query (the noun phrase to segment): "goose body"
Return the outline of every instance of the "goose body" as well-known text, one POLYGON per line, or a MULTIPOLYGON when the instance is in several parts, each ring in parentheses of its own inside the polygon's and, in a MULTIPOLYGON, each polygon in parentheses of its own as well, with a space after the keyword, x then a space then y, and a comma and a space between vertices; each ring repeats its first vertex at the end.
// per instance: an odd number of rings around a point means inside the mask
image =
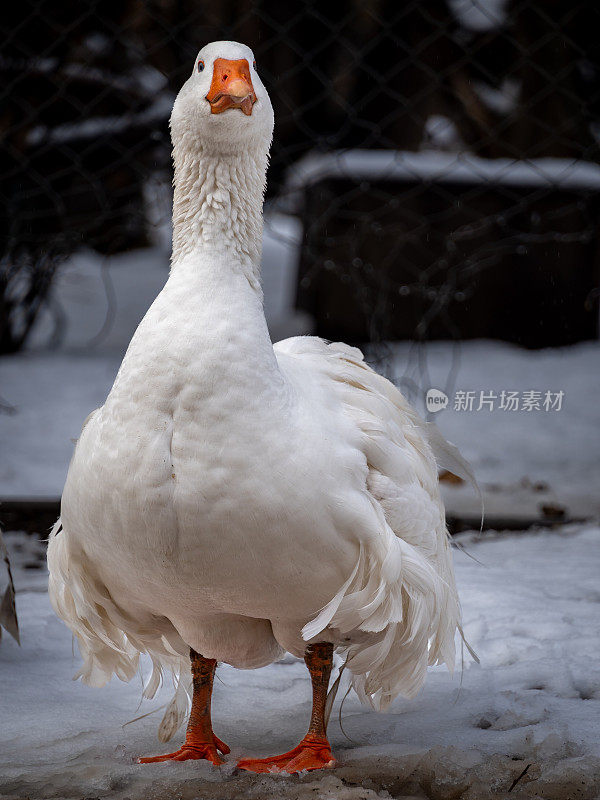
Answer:
MULTIPOLYGON (((114 673, 126 681, 135 674, 140 652, 149 653, 155 667, 145 692, 152 696, 165 668, 183 675, 188 649, 239 668, 257 668, 278 659, 286 650, 301 657, 312 642, 329 643, 346 657, 358 693, 378 707, 385 707, 399 692, 412 697, 422 685, 428 664, 445 662, 452 669, 459 608, 435 462, 425 425, 393 385, 370 369, 357 349, 306 336, 271 345, 264 316, 259 279, 264 181, 273 118, 268 96, 254 68, 249 72, 257 99, 214 116, 200 103, 221 59, 252 64, 252 52, 241 44, 222 42, 206 46, 200 54, 207 76, 193 74, 178 97, 171 122, 175 161, 174 244, 171 275, 135 333, 107 401, 86 420, 71 463, 62 499, 61 516, 49 543, 50 593, 55 609, 76 634, 84 662, 80 674, 89 684, 102 686, 114 673)), ((161 726, 161 739, 170 737, 182 719, 182 691, 161 726)))

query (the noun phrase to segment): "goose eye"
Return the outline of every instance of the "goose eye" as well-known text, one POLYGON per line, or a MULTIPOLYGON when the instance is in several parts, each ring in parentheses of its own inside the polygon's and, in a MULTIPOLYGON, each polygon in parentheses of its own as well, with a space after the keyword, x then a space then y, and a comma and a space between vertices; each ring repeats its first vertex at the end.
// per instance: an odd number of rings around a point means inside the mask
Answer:
POLYGON ((204 62, 201 58, 198 62, 197 67, 198 72, 202 72, 204 70, 204 66, 205 66, 204 62))

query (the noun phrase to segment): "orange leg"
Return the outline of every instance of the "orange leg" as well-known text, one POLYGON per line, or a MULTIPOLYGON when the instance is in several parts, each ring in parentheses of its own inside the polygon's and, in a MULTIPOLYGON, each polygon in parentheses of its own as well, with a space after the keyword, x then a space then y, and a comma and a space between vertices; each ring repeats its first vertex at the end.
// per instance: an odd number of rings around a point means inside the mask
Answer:
POLYGON ((237 765, 238 768, 257 773, 268 773, 285 772, 289 773, 333 767, 335 764, 330 745, 326 736, 326 724, 324 716, 329 680, 332 667, 333 645, 328 643, 319 643, 308 646, 304 659, 311 676, 313 692, 313 706, 308 732, 298 746, 292 750, 281 755, 260 759, 243 758, 237 765))
POLYGON ((166 761, 183 761, 191 759, 206 759, 217 765, 224 763, 217 751, 223 754, 229 754, 230 748, 215 736, 212 730, 211 715, 211 700, 216 663, 215 659, 207 659, 191 649, 190 653, 193 682, 193 691, 192 706, 187 728, 185 742, 180 749, 175 752, 159 756, 139 758, 137 763, 152 763, 166 761))

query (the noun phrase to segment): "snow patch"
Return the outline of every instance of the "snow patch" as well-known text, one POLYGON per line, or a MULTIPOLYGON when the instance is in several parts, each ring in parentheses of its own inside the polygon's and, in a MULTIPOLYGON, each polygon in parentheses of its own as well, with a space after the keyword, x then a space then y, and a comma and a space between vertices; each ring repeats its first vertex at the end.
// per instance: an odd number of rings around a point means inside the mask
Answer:
POLYGON ((346 178, 379 180, 434 181, 445 183, 465 183, 482 182, 521 187, 553 187, 565 189, 584 189, 597 190, 600 186, 600 166, 595 163, 572 159, 554 158, 545 158, 522 160, 504 158, 486 159, 467 153, 447 153, 434 150, 417 152, 385 150, 356 150, 333 151, 327 154, 309 153, 289 169, 286 187, 289 192, 301 189, 326 178, 346 178))

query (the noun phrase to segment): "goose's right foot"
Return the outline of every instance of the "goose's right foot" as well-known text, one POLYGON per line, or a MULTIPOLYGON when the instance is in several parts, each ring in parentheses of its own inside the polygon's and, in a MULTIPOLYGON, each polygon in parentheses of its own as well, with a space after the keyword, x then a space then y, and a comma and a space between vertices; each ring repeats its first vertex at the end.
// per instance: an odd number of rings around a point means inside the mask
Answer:
POLYGON ((180 749, 172 753, 149 757, 139 758, 137 763, 143 764, 170 761, 180 761, 205 759, 210 761, 217 766, 224 763, 218 753, 228 754, 231 749, 213 733, 210 713, 212 689, 216 663, 215 659, 206 659, 193 650, 190 650, 191 663, 193 680, 193 693, 191 713, 188 723, 185 742, 180 749))

